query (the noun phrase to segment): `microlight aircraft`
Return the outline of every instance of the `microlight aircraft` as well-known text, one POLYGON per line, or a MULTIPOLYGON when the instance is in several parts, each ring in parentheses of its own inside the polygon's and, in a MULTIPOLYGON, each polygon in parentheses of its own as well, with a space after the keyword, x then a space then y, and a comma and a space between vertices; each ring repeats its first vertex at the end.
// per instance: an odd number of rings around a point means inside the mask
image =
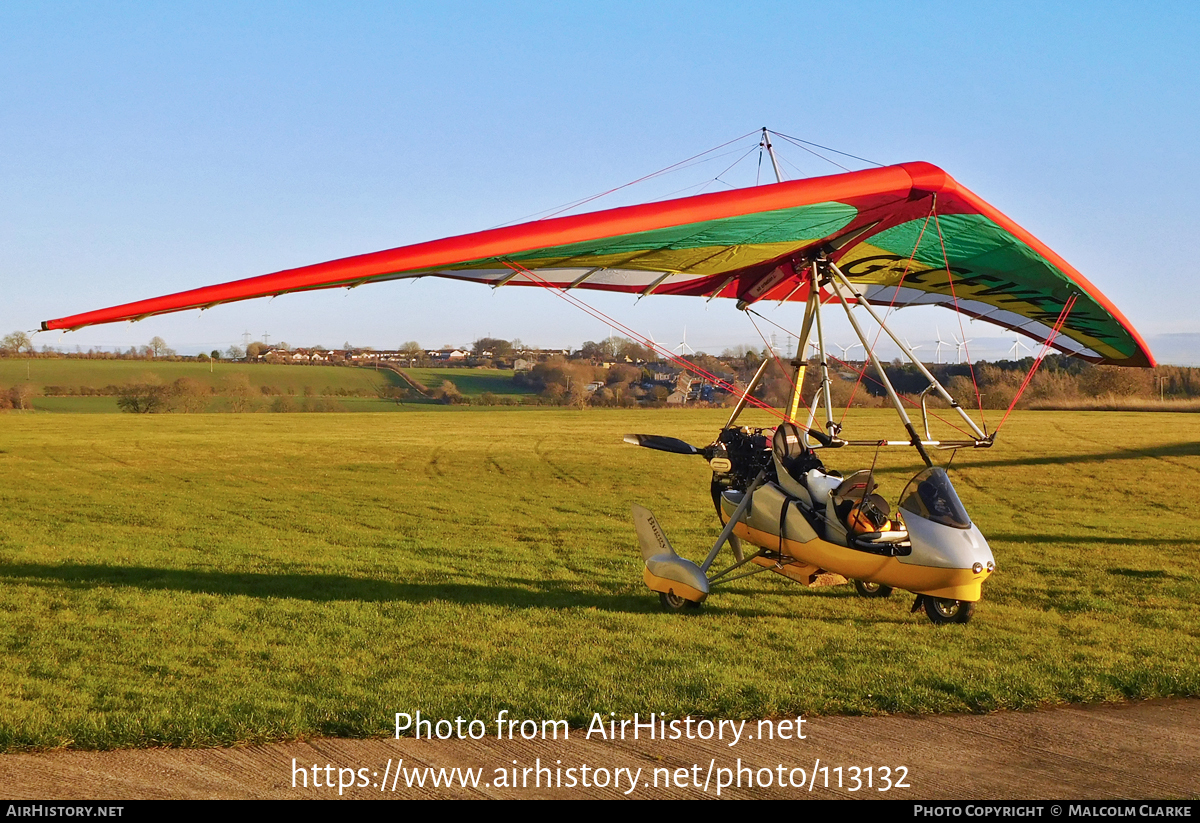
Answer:
MULTIPOLYGON (((737 578, 731 573, 750 563, 805 585, 852 580, 861 594, 878 598, 899 587, 916 595, 913 611, 923 610, 934 623, 967 622, 995 565, 988 543, 965 510, 944 470, 930 456, 942 450, 991 447, 997 433, 983 430, 888 326, 878 307, 941 306, 1040 341, 1043 357, 1050 348, 1100 364, 1150 368, 1155 363, 1144 341, 1103 294, 1053 251, 934 165, 916 162, 534 221, 262 275, 46 321, 42 330, 64 330, 294 292, 420 277, 444 277, 501 287, 530 286, 552 289, 584 311, 595 312, 576 295, 588 289, 635 294, 727 298, 748 314, 759 304, 795 302, 805 305, 798 351, 802 353, 814 337, 821 383, 810 404, 801 405, 800 389, 808 362, 793 360, 791 403, 774 430, 736 426, 746 405, 765 406, 753 394, 771 360, 766 358, 713 443, 701 449, 664 435, 628 435, 627 442, 667 452, 703 456, 712 472, 711 495, 723 529, 700 565, 678 556, 650 511, 634 506, 634 519, 644 561, 644 580, 670 611, 698 606, 715 584, 737 578), (844 311, 897 415, 904 435, 898 440, 847 440, 833 412, 822 313, 832 307, 844 311), (876 489, 873 466, 845 477, 826 469, 819 455, 831 449, 912 447, 926 466, 904 487, 895 514, 876 489), (867 314, 929 381, 917 400, 921 427, 910 417, 856 315, 867 314), (931 437, 929 397, 948 403, 964 437, 950 440, 931 437), (710 568, 726 544, 734 555, 734 565, 713 574, 710 568), (747 555, 742 540, 757 548, 747 555)), ((618 324, 621 329, 670 357, 671 353, 618 324)))

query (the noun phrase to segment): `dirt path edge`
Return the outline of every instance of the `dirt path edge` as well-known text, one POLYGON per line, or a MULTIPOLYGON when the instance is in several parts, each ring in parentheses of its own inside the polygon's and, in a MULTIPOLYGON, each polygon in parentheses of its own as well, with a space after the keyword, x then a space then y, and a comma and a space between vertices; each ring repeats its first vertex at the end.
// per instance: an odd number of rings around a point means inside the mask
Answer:
POLYGON ((644 728, 637 738, 607 740, 572 728, 569 740, 499 740, 493 728, 479 740, 323 739, 221 749, 166 749, 89 752, 68 751, 0 756, 0 782, 8 799, 85 799, 548 798, 698 798, 719 796, 723 798, 990 799, 1195 799, 1200 797, 1200 699, 1171 699, 985 715, 806 718, 804 725, 747 721, 737 744, 730 746, 731 728, 723 729, 723 739, 649 739, 644 728), (748 739, 758 729, 774 729, 776 739, 748 739), (432 786, 433 775, 456 775, 451 785, 432 786), (425 787, 405 785, 424 774, 425 787))

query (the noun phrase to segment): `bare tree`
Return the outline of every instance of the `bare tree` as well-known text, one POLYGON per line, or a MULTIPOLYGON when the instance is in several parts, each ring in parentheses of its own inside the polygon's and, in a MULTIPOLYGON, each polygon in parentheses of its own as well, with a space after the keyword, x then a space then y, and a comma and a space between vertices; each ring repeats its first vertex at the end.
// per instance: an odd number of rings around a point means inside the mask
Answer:
POLYGON ((224 382, 224 394, 228 397, 231 411, 238 413, 253 411, 254 407, 253 397, 255 393, 246 374, 239 373, 227 377, 224 382))
POLYGON ((20 410, 27 410, 32 408, 31 399, 38 393, 35 387, 29 383, 23 383, 15 386, 9 391, 9 399, 13 408, 20 410))
POLYGON ((0 347, 7 355, 16 355, 23 352, 31 354, 34 350, 34 346, 28 334, 22 331, 16 331, 0 339, 0 347))
POLYGON ((169 410, 186 413, 196 413, 203 412, 207 407, 211 393, 209 387, 194 378, 186 377, 181 377, 168 387, 167 397, 169 410))
POLYGON ((139 383, 128 383, 120 387, 118 392, 117 405, 123 411, 131 413, 156 413, 166 411, 168 403, 168 395, 167 388, 150 380, 139 383))
POLYGON ((424 358, 424 350, 417 341, 407 341, 399 349, 406 357, 410 365, 422 362, 424 358))

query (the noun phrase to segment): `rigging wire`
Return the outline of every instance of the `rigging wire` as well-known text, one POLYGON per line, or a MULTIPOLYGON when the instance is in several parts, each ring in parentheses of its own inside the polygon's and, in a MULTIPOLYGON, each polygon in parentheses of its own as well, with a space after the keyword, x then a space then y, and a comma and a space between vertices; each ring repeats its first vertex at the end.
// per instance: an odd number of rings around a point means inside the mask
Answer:
POLYGON ((777 156, 780 161, 795 170, 797 174, 797 179, 802 179, 808 177, 808 174, 800 167, 786 158, 782 153, 777 151, 777 156))
MULTIPOLYGON (((513 271, 527 276, 537 283, 549 289, 570 304, 613 328, 618 329, 646 347, 650 348, 677 365, 702 377, 730 392, 738 392, 736 386, 665 348, 650 338, 641 335, 627 326, 565 290, 544 279, 532 271, 514 262, 503 260, 503 264, 513 271)), ((747 403, 763 410, 786 422, 786 416, 769 404, 750 395, 746 395, 747 403)))
POLYGON ((802 145, 795 144, 800 148, 832 165, 836 166, 844 171, 849 172, 851 169, 812 150, 802 145))
MULTIPOLYGON (((748 309, 747 313, 752 314, 790 335, 795 335, 792 331, 753 309, 748 309)), ((971 433, 952 422, 936 414, 931 412, 931 416, 940 422, 961 433, 968 437, 974 437, 971 433)), ((827 352, 826 357, 843 367, 851 371, 858 371, 857 367, 827 352)), ((919 402, 898 391, 897 396, 914 407, 919 407, 919 402)), ((868 375, 864 375, 865 379, 876 386, 883 387, 882 382, 868 375)))
POLYGON ((522 222, 534 218, 542 220, 556 216, 584 204, 637 184, 674 171, 678 171, 700 163, 708 162, 719 157, 734 153, 736 149, 705 160, 698 159, 743 140, 758 131, 755 130, 695 155, 634 180, 591 196, 532 213, 491 227, 496 228, 522 222))
POLYGON ((995 431, 998 432, 1008 418, 1031 381, 1040 365, 1052 347, 1055 338, 1061 330, 1066 321, 1068 315, 1073 308, 1078 298, 1078 294, 1071 294, 1063 307, 1057 320, 1048 337, 1044 342, 1041 350, 1031 367, 1029 372, 1024 379, 995 431))
POLYGON ((679 169, 697 159, 720 149, 738 142, 759 131, 754 130, 710 149, 627 183, 567 205, 539 219, 549 219, 567 211, 650 179, 679 169))
MULTIPOLYGON (((754 135, 759 135, 760 154, 755 186, 760 185, 762 157, 766 144, 762 133, 773 134, 845 171, 850 169, 807 147, 811 146, 878 166, 882 164, 825 146, 764 129, 756 129, 745 134, 702 152, 626 183, 590 196, 526 215, 491 227, 496 228, 535 219, 544 221, 619 191, 666 174, 679 171, 735 153, 737 149, 719 154, 714 153, 754 135)), ((697 187, 704 189, 716 180, 732 188, 738 188, 718 177, 678 190, 672 193, 646 202, 656 202, 697 187)), ((802 169, 776 152, 778 158, 796 170, 802 178, 807 176, 802 169)), ((728 168, 720 174, 728 173, 728 168)))
MULTIPOLYGON (((959 325, 963 348, 967 355, 969 371, 976 396, 985 434, 987 433, 987 424, 982 404, 982 400, 970 355, 962 319, 962 315, 957 298, 954 283, 953 274, 950 267, 944 238, 938 217, 935 210, 934 215, 934 221, 942 251, 943 259, 959 325)), ((936 206, 936 193, 934 197, 936 206)))
MULTIPOLYGON (((933 209, 936 204, 936 199, 931 206, 930 214, 926 218, 910 256, 906 262, 904 271, 896 287, 884 317, 885 321, 892 312, 896 301, 916 255, 930 219, 933 215, 933 209)), ((842 415, 843 421, 853 401, 855 395, 868 366, 869 357, 865 359, 846 407, 842 415)), ((877 332, 869 353, 874 353, 883 330, 882 325, 877 332)))
MULTIPOLYGON (((722 176, 727 173, 740 163, 754 151, 753 147, 726 168, 719 174, 713 178, 714 181, 727 182, 720 179, 722 176)), ((728 185, 732 185, 727 183, 726 183, 728 185)))
MULTIPOLYGON (((753 152, 753 147, 740 157, 716 176, 711 179, 698 184, 699 188, 697 194, 701 193, 714 183, 720 183, 732 189, 738 188, 738 187, 721 178, 753 152)), ((668 199, 672 195, 668 195, 648 202, 658 202, 668 199)), ((690 188, 696 188, 696 186, 691 186, 690 188)))
MULTIPOLYGON (((860 157, 828 147, 786 135, 776 131, 772 133, 789 141, 804 149, 804 144, 816 147, 826 151, 830 151, 840 155, 871 164, 881 168, 885 165, 875 161, 860 157)), ((814 152, 810 152, 835 165, 840 165, 814 152)))
MULTIPOLYGON (((753 317, 748 313, 749 319, 762 340, 763 340, 765 349, 775 361, 787 380, 792 392, 796 392, 799 388, 789 374, 782 360, 757 325, 754 321, 753 317)), ((804 397, 801 397, 802 402, 804 397)))

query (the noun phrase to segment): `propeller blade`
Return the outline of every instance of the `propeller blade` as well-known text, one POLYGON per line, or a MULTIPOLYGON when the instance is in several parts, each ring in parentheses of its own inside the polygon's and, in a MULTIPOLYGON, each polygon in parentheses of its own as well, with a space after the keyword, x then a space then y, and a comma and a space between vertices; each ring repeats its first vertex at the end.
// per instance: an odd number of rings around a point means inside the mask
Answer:
POLYGON ((624 442, 631 444, 668 452, 687 455, 697 455, 701 454, 700 450, 689 444, 676 438, 656 435, 640 434, 628 434, 623 437, 624 442))

